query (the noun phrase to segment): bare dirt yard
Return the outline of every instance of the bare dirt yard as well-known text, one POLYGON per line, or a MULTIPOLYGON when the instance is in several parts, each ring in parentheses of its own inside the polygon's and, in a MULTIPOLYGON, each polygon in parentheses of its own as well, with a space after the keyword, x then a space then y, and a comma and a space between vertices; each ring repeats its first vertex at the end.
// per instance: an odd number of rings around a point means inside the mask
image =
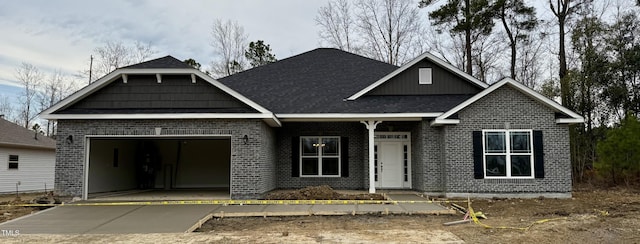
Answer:
POLYGON ((432 240, 441 243, 457 243, 463 241, 467 243, 640 243, 640 189, 619 188, 593 189, 586 187, 577 187, 574 191, 572 199, 472 199, 472 206, 475 211, 481 211, 489 218, 481 222, 493 226, 526 227, 539 220, 550 219, 550 221, 532 225, 528 230, 487 228, 471 223, 444 227, 443 223, 462 219, 462 214, 441 216, 425 215, 382 215, 326 216, 233 218, 213 219, 207 222, 198 232, 183 234, 111 235, 23 235, 8 237, 0 236, 0 243, 15 242, 19 243, 32 242, 79 243, 196 243, 424 243, 432 240))

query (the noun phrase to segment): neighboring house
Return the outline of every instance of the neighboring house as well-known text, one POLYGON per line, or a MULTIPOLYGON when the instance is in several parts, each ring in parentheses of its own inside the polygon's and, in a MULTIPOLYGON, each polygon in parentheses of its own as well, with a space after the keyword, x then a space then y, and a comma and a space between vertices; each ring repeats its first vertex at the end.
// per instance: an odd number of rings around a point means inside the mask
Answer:
POLYGON ((58 148, 56 168, 56 189, 59 193, 87 198, 89 193, 144 188, 216 188, 228 190, 232 199, 255 198, 276 188, 296 188, 323 184, 342 189, 411 189, 435 195, 462 196, 571 197, 571 174, 568 124, 584 122, 582 117, 515 81, 504 79, 490 86, 429 54, 424 54, 401 67, 391 65, 339 50, 321 48, 216 80, 170 56, 118 69, 43 112, 41 117, 58 121, 58 148))
POLYGON ((53 190, 56 152, 55 153, 56 145, 55 140, 30 130, 1 118, 0 119, 0 193, 14 192, 17 190, 21 192, 28 191, 36 191, 53 190))

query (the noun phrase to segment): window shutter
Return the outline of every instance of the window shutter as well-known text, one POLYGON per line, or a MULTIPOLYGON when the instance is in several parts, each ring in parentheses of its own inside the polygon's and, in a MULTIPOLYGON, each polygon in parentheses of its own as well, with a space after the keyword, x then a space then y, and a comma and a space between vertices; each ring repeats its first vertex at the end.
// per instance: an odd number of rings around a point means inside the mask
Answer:
POLYGON ((473 131, 473 148, 474 178, 477 179, 483 179, 484 177, 483 156, 482 139, 482 131, 473 131))
POLYGON ((544 160, 543 139, 543 135, 542 131, 538 130, 534 130, 533 133, 533 142, 534 164, 534 174, 535 178, 544 178, 544 160))
POLYGON ((340 141, 341 149, 341 177, 349 177, 349 155, 348 151, 349 148, 348 137, 341 137, 341 143, 340 141))
POLYGON ((292 137, 292 141, 291 146, 292 144, 291 155, 291 176, 294 177, 299 177, 300 169, 300 137, 292 137))

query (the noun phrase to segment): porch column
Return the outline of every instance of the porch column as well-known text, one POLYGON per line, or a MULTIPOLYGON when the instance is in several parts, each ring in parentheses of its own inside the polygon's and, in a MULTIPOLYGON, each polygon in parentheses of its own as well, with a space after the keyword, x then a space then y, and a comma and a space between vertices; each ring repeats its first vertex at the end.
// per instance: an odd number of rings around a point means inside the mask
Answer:
POLYGON ((366 121, 359 121, 364 124, 368 130, 368 135, 369 157, 369 193, 375 193, 375 168, 374 164, 375 160, 374 147, 374 135, 375 129, 379 123, 383 122, 381 121, 370 120, 366 121))

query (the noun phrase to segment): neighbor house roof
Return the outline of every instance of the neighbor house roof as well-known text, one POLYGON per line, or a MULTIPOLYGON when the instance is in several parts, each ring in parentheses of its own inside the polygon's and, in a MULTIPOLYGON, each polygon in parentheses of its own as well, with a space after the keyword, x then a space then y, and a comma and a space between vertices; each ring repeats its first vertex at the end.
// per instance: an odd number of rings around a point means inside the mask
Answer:
POLYGON ((0 146, 3 147, 33 148, 49 149, 54 150, 56 147, 56 141, 46 136, 40 134, 36 136, 35 132, 1 118, 0 119, 0 146))

